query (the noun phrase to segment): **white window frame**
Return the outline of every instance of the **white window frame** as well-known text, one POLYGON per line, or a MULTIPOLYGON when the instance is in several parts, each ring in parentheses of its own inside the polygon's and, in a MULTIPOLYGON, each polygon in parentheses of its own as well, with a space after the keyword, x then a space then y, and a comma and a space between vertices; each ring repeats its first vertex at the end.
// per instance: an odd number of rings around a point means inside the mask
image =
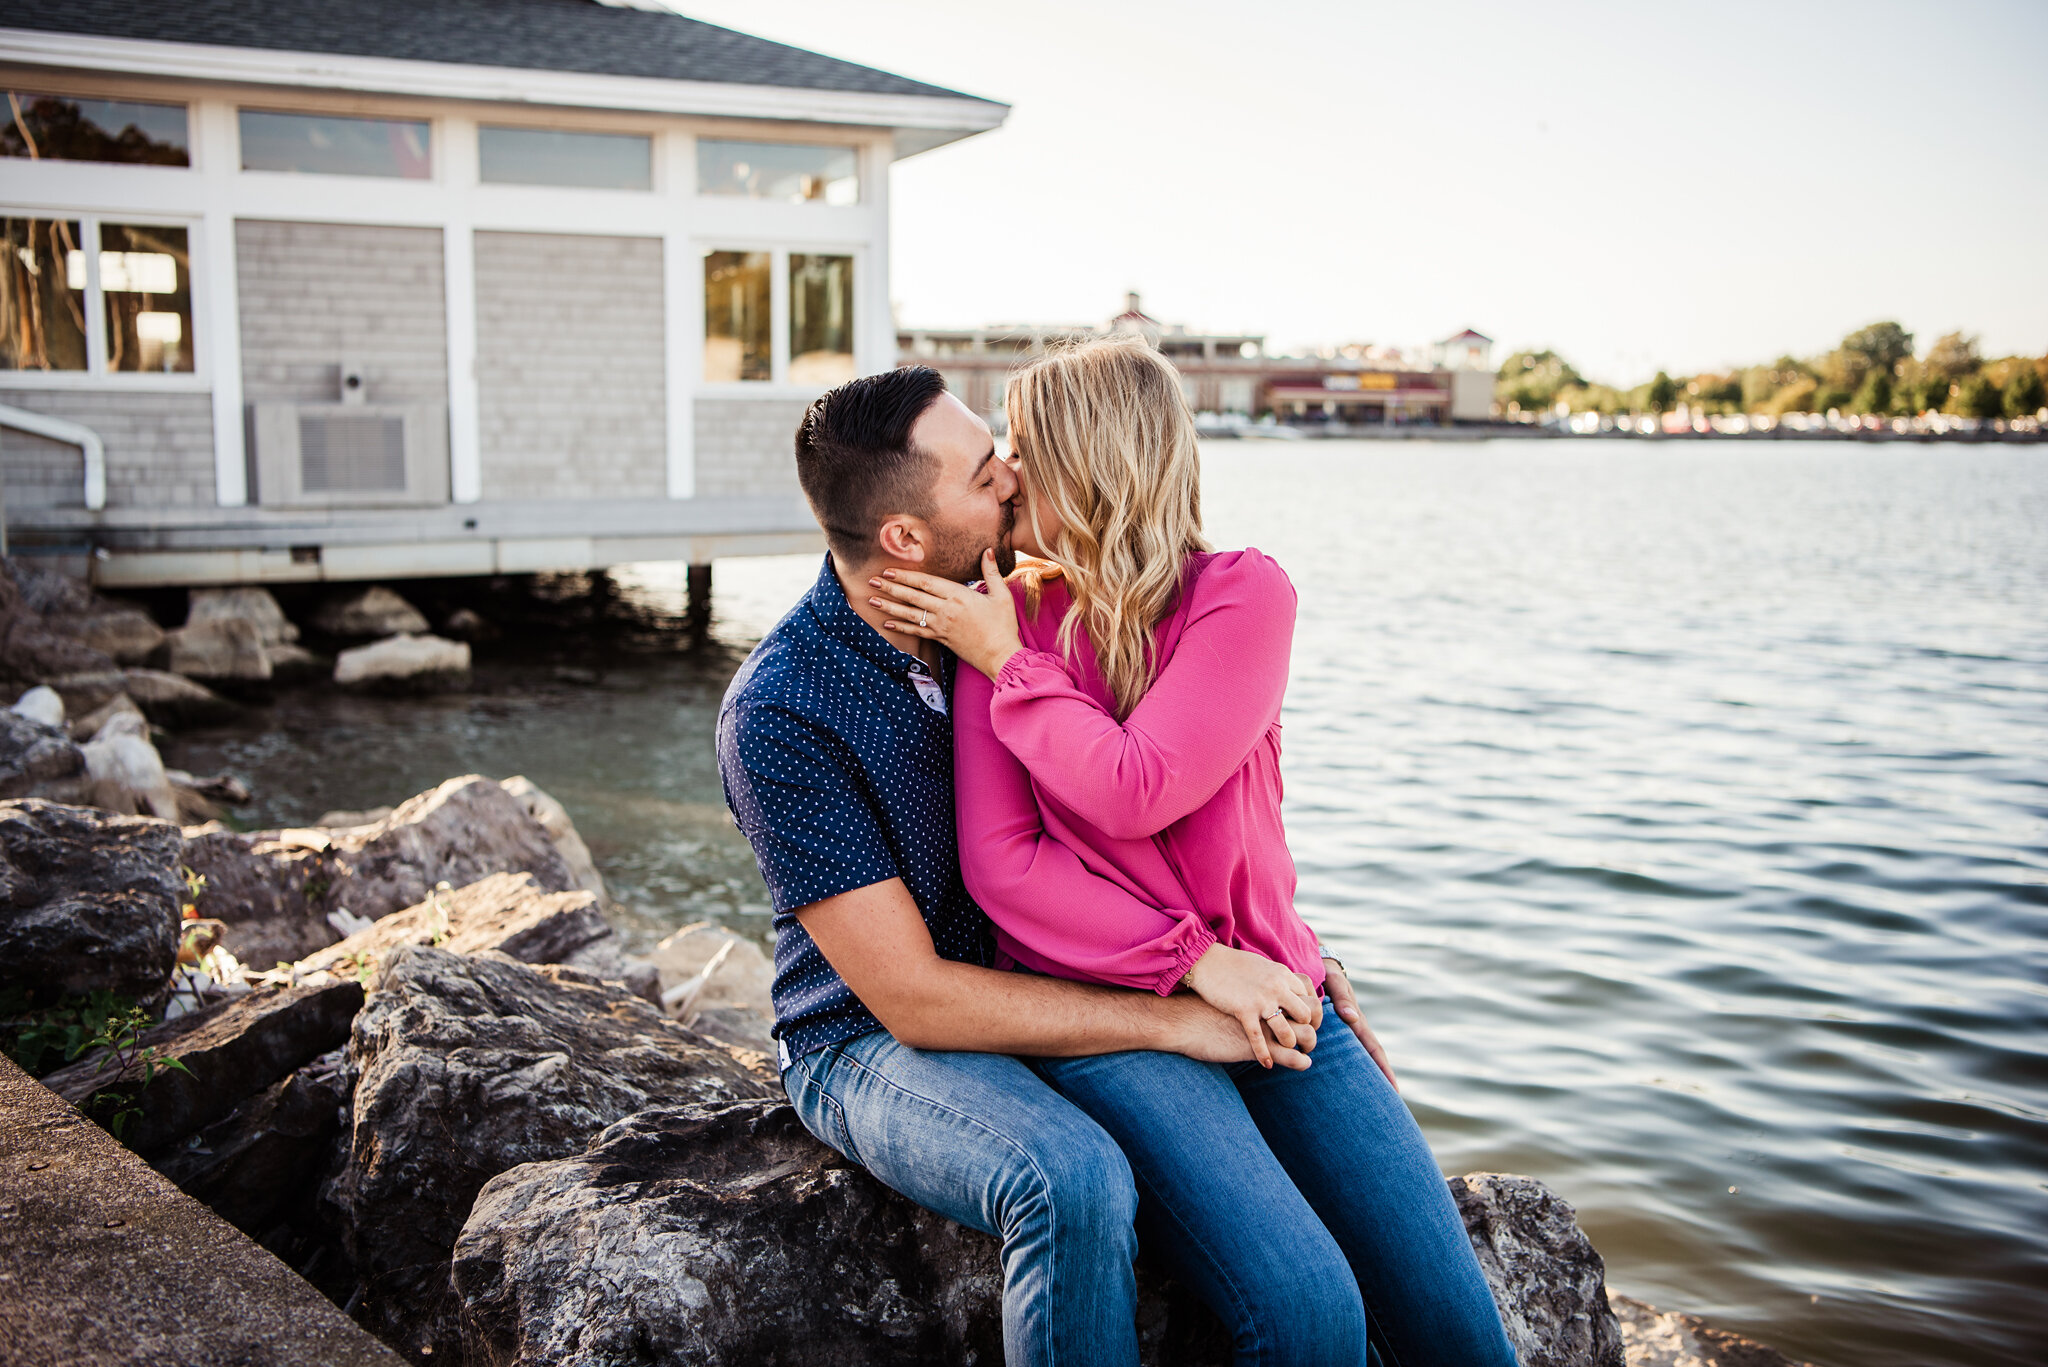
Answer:
POLYGON ((0 390, 123 390, 135 392, 203 392, 211 389, 211 355, 198 339, 211 330, 201 266, 205 251, 204 223, 197 218, 147 213, 95 212, 9 205, 8 216, 78 222, 80 246, 86 257, 85 305, 87 369, 83 371, 0 370, 0 390), (101 280, 100 226, 104 224, 185 228, 187 235, 191 333, 184 341, 195 367, 189 372, 116 371, 108 368, 105 304, 101 280))
POLYGON ((692 374, 697 393, 703 397, 812 398, 821 391, 814 386, 794 384, 789 379, 791 333, 789 259, 792 254, 849 256, 853 259, 854 279, 852 333, 856 375, 864 373, 861 325, 865 307, 862 292, 870 255, 864 243, 748 239, 737 236, 698 240, 693 245, 696 313, 692 335, 692 374), (706 320, 703 293, 704 259, 712 252, 766 252, 770 255, 771 377, 766 380, 713 381, 702 378, 706 320))
POLYGON ((683 190, 687 197, 701 202, 769 205, 806 212, 857 212, 869 207, 871 188, 875 183, 866 141, 826 136, 767 136, 749 131, 728 131, 715 128, 697 128, 692 135, 688 163, 689 179, 683 190), (847 149, 854 154, 856 198, 853 204, 830 204, 824 201, 794 201, 703 191, 697 146, 699 141, 819 148, 847 149))

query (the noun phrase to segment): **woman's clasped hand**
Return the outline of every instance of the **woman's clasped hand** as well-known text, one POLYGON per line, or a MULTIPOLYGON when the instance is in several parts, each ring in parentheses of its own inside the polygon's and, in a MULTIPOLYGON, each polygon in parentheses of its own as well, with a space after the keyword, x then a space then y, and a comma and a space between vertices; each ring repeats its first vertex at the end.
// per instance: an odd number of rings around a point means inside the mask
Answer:
MULTIPOLYGON (((987 592, 918 571, 890 569, 867 582, 879 594, 868 601, 891 616, 884 626, 901 635, 937 641, 992 681, 1011 657, 1023 648, 1013 599, 1007 591, 987 592)), ((982 563, 985 582, 1000 586, 1003 581, 996 567, 995 551, 983 550, 982 563)))

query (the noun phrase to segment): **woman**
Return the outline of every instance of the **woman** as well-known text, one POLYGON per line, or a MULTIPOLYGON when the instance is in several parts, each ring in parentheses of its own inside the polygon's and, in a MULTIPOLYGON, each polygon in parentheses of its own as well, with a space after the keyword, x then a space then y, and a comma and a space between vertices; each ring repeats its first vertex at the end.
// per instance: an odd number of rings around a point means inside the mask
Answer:
POLYGON ((942 641, 965 661, 954 702, 961 865, 969 889, 996 925, 999 948, 1021 969, 1166 993, 1188 989, 1242 1022, 1258 1061, 1226 1067, 1150 1051, 1038 1062, 1033 1066, 1120 1142, 1137 1176, 1145 1246, 1202 1295, 1232 1332, 1239 1363, 1356 1365, 1377 1359, 1401 1366, 1511 1367, 1515 1360, 1445 1184, 1354 1002, 1293 907, 1294 873, 1282 830, 1278 714, 1287 676, 1296 598, 1283 571, 1257 550, 1213 554, 1201 537, 1196 439, 1175 371, 1137 340, 1104 340, 1053 353, 1020 373, 1009 387, 1010 442, 1023 488, 1015 548, 1048 563, 986 596, 930 576, 896 571, 872 583, 898 634, 942 641), (1273 1069, 1268 1039, 1290 1046, 1320 1023, 1326 977, 1349 1026, 1317 1036, 1311 1068, 1273 1069), (1112 913, 1132 899, 1096 895, 1115 883, 1151 911, 1112 913), (1079 861, 1038 859, 1048 841, 1068 847, 1079 861))

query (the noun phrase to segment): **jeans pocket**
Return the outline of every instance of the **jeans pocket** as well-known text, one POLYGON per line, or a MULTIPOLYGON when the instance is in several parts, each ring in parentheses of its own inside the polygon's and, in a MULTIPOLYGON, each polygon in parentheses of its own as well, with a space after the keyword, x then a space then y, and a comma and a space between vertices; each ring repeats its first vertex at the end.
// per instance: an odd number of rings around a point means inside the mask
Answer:
POLYGON ((856 1163, 860 1161, 852 1146, 843 1108, 827 1088, 839 1046, 835 1045, 812 1053, 795 1062, 784 1076, 785 1086, 792 1082, 797 1084, 791 1095, 792 1102, 801 1120, 814 1137, 856 1163))

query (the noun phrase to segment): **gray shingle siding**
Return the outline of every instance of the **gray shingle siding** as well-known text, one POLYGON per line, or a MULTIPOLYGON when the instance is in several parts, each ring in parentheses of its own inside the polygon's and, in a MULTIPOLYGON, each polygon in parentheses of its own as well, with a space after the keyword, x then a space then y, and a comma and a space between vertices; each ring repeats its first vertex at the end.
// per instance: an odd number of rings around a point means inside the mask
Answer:
POLYGON ((594 74, 914 96, 969 98, 949 90, 677 15, 599 5, 593 0, 174 0, 0 0, 0 27, 135 39, 594 74))

